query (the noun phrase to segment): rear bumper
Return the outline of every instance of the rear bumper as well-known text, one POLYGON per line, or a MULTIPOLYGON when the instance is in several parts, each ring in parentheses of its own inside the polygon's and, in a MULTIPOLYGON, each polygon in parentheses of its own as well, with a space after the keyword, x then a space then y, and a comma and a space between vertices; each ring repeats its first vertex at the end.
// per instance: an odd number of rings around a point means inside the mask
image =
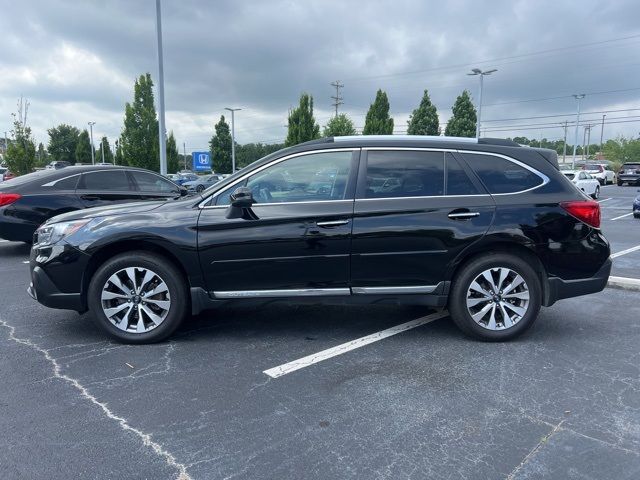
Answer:
POLYGON ((618 181, 623 182, 636 183, 640 183, 640 175, 630 175, 620 174, 622 175, 618 175, 618 181))
POLYGON ((556 277, 552 277, 548 279, 548 287, 544 305, 549 307, 559 300, 600 292, 606 287, 609 277, 612 265, 611 258, 608 258, 602 266, 592 277, 572 280, 566 280, 556 277))

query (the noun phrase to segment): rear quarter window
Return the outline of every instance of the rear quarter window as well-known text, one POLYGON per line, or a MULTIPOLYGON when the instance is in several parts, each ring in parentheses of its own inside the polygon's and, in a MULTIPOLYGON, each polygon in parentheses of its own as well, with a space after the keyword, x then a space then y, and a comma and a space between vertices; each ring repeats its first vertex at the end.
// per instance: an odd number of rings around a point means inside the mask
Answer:
POLYGON ((493 155, 478 154, 472 153, 463 153, 462 155, 472 169, 477 175, 488 191, 492 194, 516 193, 534 188, 543 184, 543 178, 535 173, 507 159, 493 155))

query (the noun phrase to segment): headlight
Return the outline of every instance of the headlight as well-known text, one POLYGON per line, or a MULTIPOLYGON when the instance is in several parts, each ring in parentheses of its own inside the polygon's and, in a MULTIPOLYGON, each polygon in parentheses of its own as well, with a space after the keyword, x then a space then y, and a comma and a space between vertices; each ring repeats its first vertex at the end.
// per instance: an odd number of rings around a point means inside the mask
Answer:
POLYGON ((41 246, 52 245, 58 242, 64 238, 68 237, 90 222, 93 219, 84 219, 67 222, 63 222, 46 224, 37 229, 34 244, 41 246))

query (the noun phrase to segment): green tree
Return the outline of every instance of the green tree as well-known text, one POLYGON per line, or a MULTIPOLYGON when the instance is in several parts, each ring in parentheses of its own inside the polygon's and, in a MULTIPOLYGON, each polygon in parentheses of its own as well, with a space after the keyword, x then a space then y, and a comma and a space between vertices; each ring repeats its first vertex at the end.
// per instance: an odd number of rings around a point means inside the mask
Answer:
POLYGON ((49 161, 49 155, 42 142, 40 142, 37 149, 35 162, 37 167, 45 167, 49 161))
POLYGON ((180 166, 179 155, 175 138, 173 132, 170 132, 168 137, 166 146, 167 154, 167 173, 176 173, 180 170, 180 166))
POLYGON ((604 158, 613 162, 617 165, 631 161, 638 161, 640 158, 640 139, 630 139, 623 136, 620 136, 615 139, 610 139, 604 144, 603 149, 604 158))
POLYGON ((97 156, 96 161, 102 162, 102 154, 104 151, 104 163, 113 163, 114 157, 107 136, 102 136, 100 146, 96 153, 97 156))
POLYGON ((125 104, 125 112, 124 127, 121 134, 119 146, 121 150, 122 163, 152 170, 159 171, 159 149, 158 122, 154 105, 153 84, 150 74, 146 73, 138 78, 135 82, 133 103, 125 104))
POLYGON ((436 136, 440 134, 439 123, 439 119, 436 107, 432 104, 427 90, 425 88, 423 97, 418 108, 413 111, 408 122, 408 128, 407 133, 410 135, 432 135, 436 136))
POLYGON ((224 115, 222 115, 219 121, 215 126, 215 133, 210 142, 210 149, 213 166, 213 170, 219 173, 232 173, 232 161, 231 157, 232 151, 232 141, 229 124, 226 121, 224 115))
POLYGON ((30 173, 33 169, 36 157, 36 149, 35 144, 31 136, 31 128, 24 125, 14 114, 14 127, 11 133, 12 137, 4 156, 4 160, 10 170, 19 175, 30 173))
POLYGON ((468 91, 464 90, 460 96, 458 96, 452 109, 453 115, 447 124, 444 135, 458 137, 475 137, 476 133, 476 129, 477 117, 476 110, 471 101, 470 95, 468 91))
POLYGON ((236 145, 236 160, 238 168, 242 168, 254 162, 255 161, 264 157, 283 148, 283 144, 248 143, 243 145, 236 145))
POLYGON ((72 164, 75 164, 75 155, 77 144, 79 140, 80 132, 78 128, 65 124, 60 124, 58 126, 48 129, 49 139, 47 150, 53 161, 66 161, 72 164))
POLYGON ((345 114, 340 114, 331 118, 325 127, 324 126, 323 135, 325 137, 331 137, 344 136, 355 135, 356 131, 353 123, 349 117, 345 114))
POLYGON ((92 164, 92 159, 91 149, 92 147, 90 141, 89 132, 85 129, 80 133, 79 140, 76 146, 75 157, 75 162, 77 163, 92 164))
POLYGON ((320 127, 316 122, 313 113, 313 97, 306 93, 302 93, 300 99, 298 107, 290 110, 288 120, 288 131, 284 146, 290 146, 319 138, 320 134, 320 127))
POLYGON ((389 135, 393 134, 394 121, 389 114, 389 103, 386 92, 379 89, 376 94, 376 97, 372 105, 371 104, 366 116, 364 129, 363 130, 363 135, 389 135))
POLYGON ((119 144, 119 140, 115 140, 114 145, 115 143, 114 164, 117 165, 126 165, 123 158, 122 153, 122 149, 121 149, 119 144))

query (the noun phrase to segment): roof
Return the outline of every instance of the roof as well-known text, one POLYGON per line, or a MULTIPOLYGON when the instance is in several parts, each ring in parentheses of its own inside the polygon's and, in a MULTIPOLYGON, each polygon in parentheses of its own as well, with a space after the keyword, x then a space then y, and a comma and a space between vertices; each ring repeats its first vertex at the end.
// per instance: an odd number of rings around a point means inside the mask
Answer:
POLYGON ((471 144, 482 145, 494 145, 514 147, 520 147, 520 145, 510 140, 495 138, 480 138, 480 139, 464 137, 438 136, 408 135, 356 135, 352 136, 327 137, 302 143, 297 146, 317 145, 331 143, 343 143, 347 144, 356 143, 361 146, 379 144, 381 143, 398 145, 403 143, 412 144, 446 144, 449 146, 456 144, 460 144, 467 147, 471 144))

